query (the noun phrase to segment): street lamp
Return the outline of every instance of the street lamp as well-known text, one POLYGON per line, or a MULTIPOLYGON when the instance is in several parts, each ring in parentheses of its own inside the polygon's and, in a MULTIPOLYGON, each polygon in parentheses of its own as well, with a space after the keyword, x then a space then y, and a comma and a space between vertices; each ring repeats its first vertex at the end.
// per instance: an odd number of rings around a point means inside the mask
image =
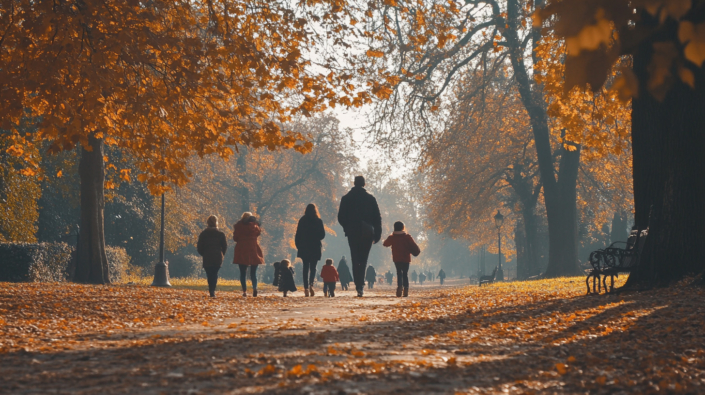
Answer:
MULTIPOLYGON (((162 191, 161 202, 161 218, 160 241, 160 253, 159 251, 160 261, 155 266, 155 272, 152 286, 169 287, 171 286, 169 280, 167 264, 164 259, 164 246, 165 224, 165 195, 162 191)), ((161 186, 164 186, 163 181, 161 186)))
POLYGON ((496 215, 494 217, 495 223, 498 233, 498 256, 499 264, 496 277, 500 281, 504 281, 504 276, 502 266, 501 242, 501 227, 503 226, 504 216, 498 210, 496 215))

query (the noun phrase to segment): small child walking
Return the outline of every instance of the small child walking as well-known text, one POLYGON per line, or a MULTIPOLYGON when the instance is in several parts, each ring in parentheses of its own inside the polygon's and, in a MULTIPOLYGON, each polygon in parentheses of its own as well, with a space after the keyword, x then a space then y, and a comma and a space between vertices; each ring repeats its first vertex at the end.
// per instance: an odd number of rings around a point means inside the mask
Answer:
POLYGON ((336 269, 333 265, 333 259, 327 258, 320 274, 324 282, 323 292, 324 296, 335 297, 336 282, 339 281, 339 277, 338 273, 336 269))
POLYGON ((411 261, 411 255, 416 257, 421 253, 420 249, 414 240, 412 236, 406 233, 404 223, 400 221, 394 222, 394 232, 386 238, 383 244, 386 247, 391 247, 392 251, 393 259, 397 272, 397 285, 396 296, 399 297, 403 296, 408 297, 409 284, 408 277, 408 272, 411 261))
POLYGON ((279 291, 283 292, 283 297, 287 297, 287 292, 293 292, 297 291, 294 278, 294 270, 292 267, 291 262, 287 259, 280 261, 279 268, 279 279, 278 283, 279 291))

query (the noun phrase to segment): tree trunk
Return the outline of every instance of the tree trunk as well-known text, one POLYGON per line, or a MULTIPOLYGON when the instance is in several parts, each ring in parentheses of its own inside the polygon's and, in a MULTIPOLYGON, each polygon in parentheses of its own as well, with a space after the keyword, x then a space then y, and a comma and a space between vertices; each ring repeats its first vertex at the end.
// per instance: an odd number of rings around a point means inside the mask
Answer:
MULTIPOLYGON (((690 67, 695 76, 695 90, 677 80, 661 102, 648 93, 649 68, 655 42, 665 40, 677 40, 677 24, 672 24, 640 45, 634 56, 634 71, 640 83, 640 94, 632 100, 632 138, 634 179, 635 225, 641 229, 649 227, 649 234, 640 260, 639 267, 629 278, 626 287, 654 286, 666 285, 687 275, 701 273, 705 268, 705 205, 705 155, 701 152, 705 142, 705 74, 702 68, 690 67)), ((686 18, 696 24, 705 20, 705 12, 701 9, 686 18)), ((643 24, 656 23, 645 17, 643 24)))
POLYGON ((577 252, 578 252, 577 233, 577 182, 580 154, 580 147, 575 147, 574 152, 561 147, 561 158, 558 179, 555 183, 555 190, 549 195, 544 184, 544 195, 546 203, 548 225, 549 229, 549 262, 546 270, 545 277, 552 277, 567 276, 579 274, 577 252))
POLYGON ((540 87, 533 90, 524 61, 524 49, 517 34, 518 26, 519 6, 517 0, 509 0, 507 4, 508 28, 505 33, 510 49, 510 57, 521 100, 529 116, 535 144, 544 194, 548 225, 549 239, 549 261, 545 276, 552 277, 574 275, 579 273, 577 265, 577 225, 576 198, 577 172, 580 156, 579 146, 573 152, 562 148, 558 179, 556 179, 550 137, 550 132, 544 100, 540 87))
POLYGON ((527 243, 523 223, 517 223, 515 230, 515 241, 516 255, 517 277, 518 280, 524 280, 529 277, 528 263, 526 262, 527 256, 526 257, 527 243))
POLYGON ((108 264, 105 249, 104 224, 104 173, 105 167, 103 157, 103 142, 91 135, 89 141, 91 152, 81 147, 81 156, 79 167, 81 198, 81 206, 80 210, 81 216, 77 260, 73 280, 77 282, 97 284, 106 284, 110 283, 108 264))
POLYGON ((520 164, 514 164, 512 174, 507 176, 507 180, 518 197, 520 202, 522 219, 517 225, 517 255, 521 247, 522 259, 521 265, 518 261, 517 275, 518 279, 522 280, 540 273, 538 261, 538 235, 537 222, 535 211, 538 199, 541 189, 541 185, 533 185, 532 179, 527 177, 523 174, 523 166, 520 164))
POLYGON ((537 219, 534 212, 535 206, 534 202, 534 207, 522 210, 526 249, 525 253, 526 257, 526 278, 540 274, 541 270, 539 266, 538 257, 538 228, 537 219))
POLYGON ((628 238, 629 234, 627 230, 628 225, 627 220, 626 212, 621 211, 619 212, 615 212, 613 217, 610 235, 610 239, 608 244, 620 241, 622 242, 626 242, 628 238))

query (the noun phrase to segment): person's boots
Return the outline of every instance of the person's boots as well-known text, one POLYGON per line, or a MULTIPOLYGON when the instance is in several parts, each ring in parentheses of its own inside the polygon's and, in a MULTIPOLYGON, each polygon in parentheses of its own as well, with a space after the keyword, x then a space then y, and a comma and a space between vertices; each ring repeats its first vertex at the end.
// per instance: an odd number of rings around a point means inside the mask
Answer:
POLYGON ((359 297, 363 297, 363 290, 362 288, 358 288, 357 291, 357 296, 359 297))
POLYGON ((408 297, 409 292, 409 288, 404 288, 403 291, 403 297, 408 297))
POLYGON ((304 288, 305 293, 305 297, 309 297, 309 290, 308 288, 304 288))
POLYGON ((283 297, 287 297, 287 292, 289 291, 283 291, 283 297))
POLYGON ((398 287, 396 291, 396 297, 401 297, 402 295, 403 288, 402 287, 398 287))
POLYGON ((335 297, 334 291, 332 289, 329 293, 329 297, 335 297))
POLYGON ((311 286, 309 290, 310 295, 312 298, 315 294, 313 286, 311 286))
POLYGON ((257 297, 257 289, 253 289, 253 295, 251 296, 256 297, 257 297))
POLYGON ((242 296, 245 297, 247 297, 247 295, 246 291, 243 291, 243 292, 242 296))

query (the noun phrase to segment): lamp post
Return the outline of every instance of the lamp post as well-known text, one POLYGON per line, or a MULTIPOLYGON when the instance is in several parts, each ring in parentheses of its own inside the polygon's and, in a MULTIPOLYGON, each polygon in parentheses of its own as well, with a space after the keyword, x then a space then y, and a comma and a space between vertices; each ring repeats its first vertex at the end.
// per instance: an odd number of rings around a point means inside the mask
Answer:
POLYGON ((494 217, 495 223, 498 233, 498 257, 499 263, 496 278, 498 278, 498 281, 504 281, 504 276, 502 266, 501 240, 501 227, 503 226, 504 216, 498 210, 496 215, 494 217))
MULTIPOLYGON (((165 193, 162 191, 161 200, 161 217, 160 240, 159 262, 155 266, 155 272, 152 286, 169 287, 171 286, 168 273, 168 266, 164 259, 164 247, 165 225, 165 193)), ((163 181, 161 186, 164 186, 163 181)))

